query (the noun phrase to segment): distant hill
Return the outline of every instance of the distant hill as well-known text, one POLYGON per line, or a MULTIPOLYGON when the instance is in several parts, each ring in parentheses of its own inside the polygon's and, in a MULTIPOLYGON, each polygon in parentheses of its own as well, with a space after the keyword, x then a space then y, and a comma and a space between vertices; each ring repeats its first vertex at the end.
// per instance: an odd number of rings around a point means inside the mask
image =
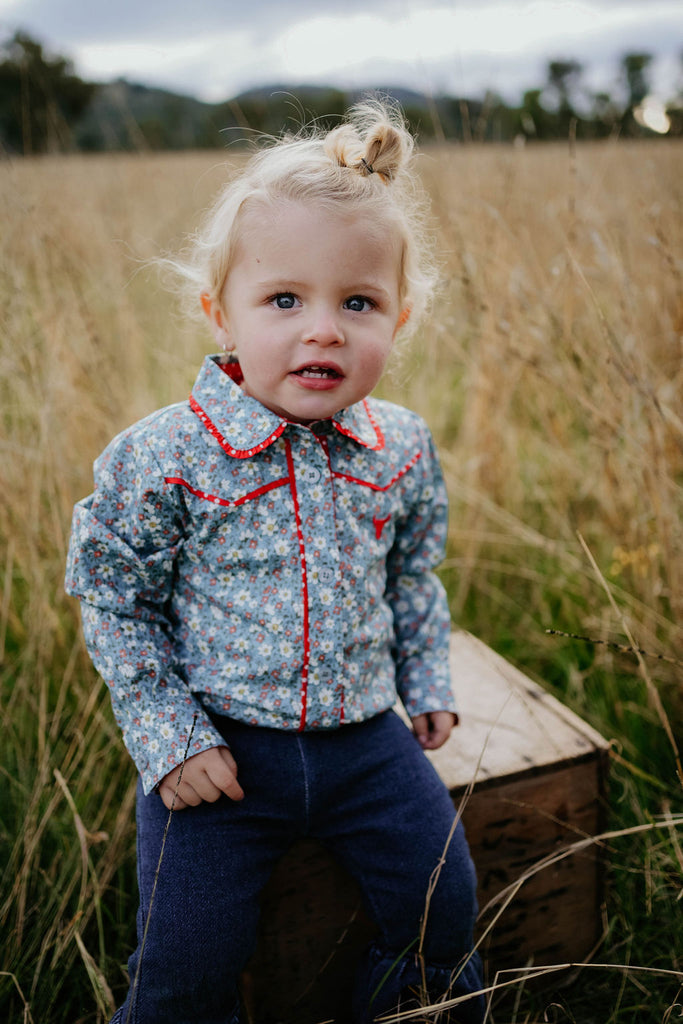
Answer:
MULTIPOLYGON (((272 84, 249 90, 221 103, 206 103, 191 97, 118 79, 98 86, 87 110, 74 128, 74 144, 84 150, 126 150, 207 148, 224 147, 228 142, 247 139, 253 133, 279 135, 283 129, 297 130, 302 124, 317 121, 329 126, 337 122, 349 106, 371 91, 391 96, 399 102, 414 130, 423 138, 438 136, 455 137, 462 131, 462 101, 440 96, 433 100, 423 94, 401 87, 344 91, 324 86, 272 84)), ((477 101, 467 101, 470 118, 478 117, 482 104, 477 101)))
MULTIPOLYGON (((73 148, 88 150, 178 150, 192 148, 223 148, 264 135, 278 136, 285 130, 295 131, 312 122, 329 127, 338 122, 348 107, 370 92, 380 92, 397 100, 418 140, 507 141, 520 137, 535 139, 568 138, 568 118, 574 120, 578 139, 607 137, 620 122, 617 114, 586 119, 570 111, 550 111, 542 105, 542 90, 527 91, 521 107, 509 107, 498 97, 490 93, 484 101, 445 95, 430 96, 398 86, 374 90, 341 90, 326 86, 272 84, 248 90, 220 103, 206 103, 192 97, 121 80, 98 85, 86 111, 70 129, 73 148)), ((680 134, 683 127, 683 110, 672 112, 673 133, 680 134)), ((626 134, 643 134, 643 130, 634 124, 621 129, 626 134)))
POLYGON ((313 110, 321 110, 328 99, 335 105, 341 98, 345 106, 356 102, 365 96, 378 94, 392 97, 400 103, 403 108, 409 107, 426 110, 429 102, 425 94, 402 87, 390 86, 362 89, 339 90, 328 86, 270 84, 248 90, 236 96, 232 102, 245 103, 271 103, 280 99, 292 101, 293 96, 304 105, 309 104, 313 110))
POLYGON ((220 122, 216 120, 217 105, 205 103, 194 98, 118 79, 112 82, 99 84, 88 108, 76 126, 74 133, 76 145, 84 150, 110 150, 181 149, 220 145, 220 122))

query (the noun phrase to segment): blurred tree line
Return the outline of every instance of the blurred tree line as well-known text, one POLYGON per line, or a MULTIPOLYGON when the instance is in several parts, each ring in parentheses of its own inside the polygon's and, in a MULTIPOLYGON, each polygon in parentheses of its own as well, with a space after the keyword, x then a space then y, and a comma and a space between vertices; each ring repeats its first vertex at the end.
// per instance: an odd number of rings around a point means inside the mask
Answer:
POLYGON ((67 149, 73 146, 73 129, 88 106, 97 88, 95 84, 83 81, 75 74, 72 64, 62 56, 50 57, 44 54, 42 45, 24 33, 18 32, 0 46, 0 141, 6 150, 26 154, 67 149))
MULTIPOLYGON (((22 31, 0 44, 0 152, 23 154, 85 150, 152 150, 215 147, 246 139, 253 133, 279 135, 283 128, 295 129, 313 119, 330 127, 340 119, 345 109, 362 93, 315 87, 254 89, 223 103, 212 104, 122 80, 103 84, 82 81, 67 58, 46 54, 41 44, 22 31)), ((430 98, 408 90, 390 90, 403 106, 407 119, 422 141, 436 140, 483 141, 546 140, 567 138, 592 139, 614 136, 648 136, 655 132, 683 135, 683 90, 657 113, 657 123, 646 115, 653 59, 649 53, 629 53, 621 57, 617 97, 607 92, 593 92, 584 86, 582 64, 574 60, 550 60, 545 83, 526 92, 519 106, 509 106, 498 94, 488 93, 483 100, 441 96, 430 98)))

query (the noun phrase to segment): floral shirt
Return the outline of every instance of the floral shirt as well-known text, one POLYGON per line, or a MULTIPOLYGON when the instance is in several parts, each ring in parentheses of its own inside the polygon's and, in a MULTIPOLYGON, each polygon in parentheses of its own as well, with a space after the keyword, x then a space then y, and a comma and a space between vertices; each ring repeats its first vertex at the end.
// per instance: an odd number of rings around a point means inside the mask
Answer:
POLYGON ((75 506, 65 588, 80 598, 85 638, 94 663, 111 690, 114 712, 147 792, 188 755, 224 743, 207 711, 256 725, 292 730, 328 729, 369 718, 394 705, 398 693, 409 715, 454 708, 448 669, 449 612, 443 587, 432 571, 443 557, 447 512, 446 494, 430 432, 417 414, 385 401, 367 399, 309 427, 289 422, 244 394, 214 356, 206 358, 188 401, 158 411, 117 436, 95 463, 95 491, 75 506))

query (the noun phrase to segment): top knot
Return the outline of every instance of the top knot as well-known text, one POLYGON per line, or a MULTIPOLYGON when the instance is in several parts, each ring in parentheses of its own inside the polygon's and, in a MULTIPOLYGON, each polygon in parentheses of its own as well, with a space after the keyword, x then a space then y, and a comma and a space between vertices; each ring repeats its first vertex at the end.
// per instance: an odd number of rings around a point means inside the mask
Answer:
POLYGON ((407 163, 413 150, 413 140, 397 110, 382 104, 369 102, 355 106, 351 111, 349 122, 331 131, 325 139, 325 152, 336 165, 354 169, 363 176, 377 175, 386 183, 392 181, 407 163))

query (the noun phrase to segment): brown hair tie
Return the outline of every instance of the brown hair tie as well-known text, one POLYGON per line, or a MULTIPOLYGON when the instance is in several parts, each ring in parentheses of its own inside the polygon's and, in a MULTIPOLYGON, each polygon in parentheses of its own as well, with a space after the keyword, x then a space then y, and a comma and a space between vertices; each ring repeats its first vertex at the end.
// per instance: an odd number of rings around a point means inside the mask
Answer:
POLYGON ((364 176, 368 176, 376 173, 385 184, 392 180, 392 174, 388 171, 376 171, 373 165, 368 162, 365 158, 361 158, 359 162, 354 166, 356 170, 364 176))

